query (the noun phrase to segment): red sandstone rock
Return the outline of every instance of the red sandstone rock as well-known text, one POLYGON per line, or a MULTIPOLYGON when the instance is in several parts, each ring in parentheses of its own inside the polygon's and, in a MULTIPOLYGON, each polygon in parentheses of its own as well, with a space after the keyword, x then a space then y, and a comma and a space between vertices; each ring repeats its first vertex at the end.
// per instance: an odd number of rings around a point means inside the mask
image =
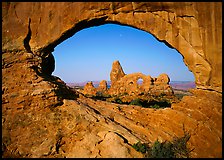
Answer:
POLYGON ((110 89, 108 91, 109 94, 114 95, 122 95, 126 94, 130 95, 134 95, 136 96, 140 94, 143 94, 148 95, 146 94, 158 95, 162 94, 169 95, 173 95, 173 91, 171 86, 169 84, 170 79, 169 78, 167 74, 162 74, 157 78, 152 79, 150 75, 147 76, 141 73, 136 73, 120 76, 119 75, 120 72, 116 71, 121 69, 123 71, 119 61, 115 61, 114 63, 113 61, 113 66, 110 74, 115 76, 111 76, 111 82, 113 82, 111 85, 110 89), (139 79, 143 80, 142 84, 137 83, 139 79), (113 77, 122 77, 120 78, 115 78, 113 77), (113 69, 115 68, 120 68, 118 69, 113 69), (115 74, 117 73, 118 75, 115 74))
POLYGON ((112 69, 110 74, 111 86, 115 85, 113 84, 115 83, 123 77, 125 76, 125 74, 121 66, 119 61, 114 61, 112 65, 112 69))
POLYGON ((99 85, 97 89, 97 91, 101 92, 102 93, 106 93, 108 88, 107 87, 107 81, 106 80, 102 80, 99 84, 99 85))
POLYGON ((64 2, 56 3, 40 3, 32 2, 26 3, 6 2, 2 4, 2 47, 3 51, 24 50, 37 54, 44 49, 51 52, 54 47, 73 34, 80 30, 91 26, 104 24, 108 22, 113 22, 125 25, 133 26, 152 34, 157 38, 165 43, 169 46, 177 49, 184 59, 184 63, 188 66, 189 70, 193 72, 195 76, 195 81, 198 88, 209 88, 221 92, 222 88, 222 35, 222 7, 221 3, 212 2, 208 3, 188 2, 172 3, 174 2, 166 3, 137 2, 117 3, 110 2, 100 3, 87 3, 83 2, 77 3, 64 2), (210 13, 214 13, 213 17, 210 13))
MULTIPOLYGON (((182 101, 178 104, 173 104, 171 108, 157 110, 135 106, 119 105, 102 101, 97 101, 80 96, 77 100, 65 96, 62 104, 60 97, 64 95, 63 84, 58 80, 53 81, 49 79, 48 81, 41 77, 32 69, 27 67, 29 63, 36 64, 20 55, 13 55, 13 53, 3 53, 3 59, 4 65, 2 70, 3 98, 5 103, 2 104, 2 131, 3 157, 68 157, 119 157, 142 157, 142 155, 134 150, 131 145, 139 141, 146 142, 150 141, 153 142, 158 138, 160 141, 171 140, 174 135, 179 136, 183 136, 183 124, 191 136, 188 144, 191 149, 195 148, 191 154, 192 157, 221 157, 222 147, 222 94, 215 92, 200 90, 192 90, 193 96, 184 97, 182 101)), ((152 79, 148 76, 149 80, 152 79)))
MULTIPOLYGON (((175 101, 174 93, 171 86, 169 84, 170 79, 169 78, 167 74, 162 74, 157 78, 152 79, 150 75, 147 76, 141 73, 136 73, 125 75, 119 73, 123 73, 123 70, 119 62, 120 61, 114 61, 113 64, 111 72, 111 82, 113 82, 110 87, 107 91, 107 85, 105 80, 101 81, 98 88, 96 90, 91 83, 87 83, 82 93, 90 95, 96 95, 96 92, 100 94, 100 95, 107 94, 111 95, 112 97, 115 96, 119 96, 120 99, 125 102, 129 102, 138 98, 141 99, 145 99, 149 100, 150 99, 149 95, 154 96, 170 96, 168 97, 175 101), (143 80, 142 84, 138 84, 138 83, 139 78, 143 80)), ((113 97, 111 100, 113 101, 113 97)))
MULTIPOLYGON (((129 2, 125 3, 101 2, 84 2, 72 3, 62 2, 58 3, 52 2, 37 3, 33 2, 2 2, 2 9, 2 127, 2 153, 3 157, 27 158, 32 157, 40 158, 53 157, 118 157, 143 157, 140 153, 136 151, 130 146, 138 141, 170 140, 174 136, 183 136, 183 124, 191 136, 189 143, 190 148, 194 149, 191 154, 192 157, 205 157, 222 158, 222 152, 222 21, 222 5, 218 2, 201 3, 193 2, 152 2, 129 2), (69 90, 60 80, 41 72, 42 59, 48 51, 52 52, 53 48, 67 38, 81 29, 92 26, 112 22, 133 26, 151 33, 160 40, 177 49, 184 58, 184 62, 195 75, 197 87, 204 90, 192 90, 193 96, 187 96, 178 104, 173 104, 171 108, 157 110, 135 106, 119 105, 101 101, 96 101, 79 96, 69 90)), ((152 83, 147 80, 147 86, 152 83)))
POLYGON ((156 79, 154 83, 156 85, 165 84, 169 84, 170 80, 167 74, 163 73, 164 74, 160 74, 156 79))
POLYGON ((84 85, 84 89, 82 93, 84 94, 93 95, 95 96, 97 92, 96 88, 94 87, 92 82, 87 82, 85 86, 84 85))

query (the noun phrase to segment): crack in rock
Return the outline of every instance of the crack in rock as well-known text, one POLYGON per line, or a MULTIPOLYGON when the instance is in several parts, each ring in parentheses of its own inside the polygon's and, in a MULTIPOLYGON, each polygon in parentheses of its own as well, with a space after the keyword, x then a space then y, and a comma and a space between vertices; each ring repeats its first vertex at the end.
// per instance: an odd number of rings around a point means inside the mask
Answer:
POLYGON ((31 37, 32 34, 30 26, 31 20, 31 18, 29 18, 28 23, 28 31, 27 35, 24 40, 23 43, 24 41, 24 46, 27 52, 29 53, 33 53, 31 50, 31 48, 29 44, 31 37))

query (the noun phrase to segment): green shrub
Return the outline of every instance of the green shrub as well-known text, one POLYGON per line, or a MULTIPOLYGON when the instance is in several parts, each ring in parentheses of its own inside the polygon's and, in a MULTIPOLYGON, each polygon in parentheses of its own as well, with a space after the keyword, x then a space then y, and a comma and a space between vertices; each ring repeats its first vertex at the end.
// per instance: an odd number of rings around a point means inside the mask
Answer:
POLYGON ((169 101, 165 100, 160 100, 162 101, 156 101, 151 104, 150 107, 153 108, 157 109, 162 108, 171 107, 171 103, 169 101))
POLYGON ((190 138, 190 137, 189 133, 185 133, 183 137, 177 138, 179 137, 175 137, 172 142, 167 141, 160 143, 158 140, 154 142, 154 144, 150 147, 146 144, 148 143, 143 143, 139 142, 135 144, 132 146, 135 150, 140 152, 143 153, 146 158, 188 158, 190 157, 189 153, 193 150, 190 151, 187 147, 187 142, 190 138))
POLYGON ((144 154, 145 153, 146 153, 149 148, 149 146, 145 143, 138 142, 132 145, 132 146, 135 150, 144 154))
POLYGON ((99 91, 96 93, 97 98, 98 97, 103 97, 103 93, 99 91))
POLYGON ((161 143, 157 140, 158 141, 155 141, 153 145, 150 153, 152 154, 147 156, 150 156, 148 157, 155 158, 175 158, 174 155, 174 153, 172 149, 172 143, 170 142, 165 142, 161 143))
POLYGON ((141 100, 139 99, 134 99, 136 100, 132 100, 129 105, 135 105, 142 106, 141 100))
POLYGON ((136 105, 146 108, 154 108, 156 109, 170 107, 171 105, 171 103, 169 101, 165 100, 158 101, 154 100, 148 101, 150 100, 143 100, 138 98, 133 100, 128 104, 131 105, 136 105))
POLYGON ((89 98, 93 98, 91 99, 97 100, 106 101, 106 99, 112 97, 110 95, 102 93, 103 92, 98 91, 95 96, 91 96, 91 97, 89 95, 89 98))
POLYGON ((152 108, 158 109, 161 108, 158 104, 154 104, 154 105, 149 106, 152 108))
POLYGON ((120 104, 123 104, 123 101, 119 98, 115 98, 112 102, 120 104))
POLYGON ((176 137, 174 137, 173 142, 173 144, 172 149, 175 154, 175 157, 178 158, 187 158, 189 157, 189 153, 193 150, 190 151, 187 147, 187 143, 190 138, 190 134, 185 132, 184 136, 180 138, 176 137))

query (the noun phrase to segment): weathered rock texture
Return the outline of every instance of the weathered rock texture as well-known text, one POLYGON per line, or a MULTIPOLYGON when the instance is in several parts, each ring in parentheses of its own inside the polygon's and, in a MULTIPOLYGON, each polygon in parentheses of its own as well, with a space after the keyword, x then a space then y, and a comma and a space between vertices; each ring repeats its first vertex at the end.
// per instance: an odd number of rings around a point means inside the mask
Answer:
POLYGON ((118 80, 119 81, 123 76, 124 78, 125 74, 121 66, 119 61, 114 61, 112 65, 112 69, 110 74, 111 86, 114 86, 118 80))
POLYGON ((116 2, 62 2, 58 3, 52 2, 2 2, 2 151, 3 157, 143 157, 130 146, 140 140, 144 142, 149 141, 169 139, 175 135, 179 136, 183 134, 182 129, 183 124, 191 135, 189 146, 193 149, 191 157, 222 157, 222 45, 222 3, 212 2, 207 3, 183 2, 126 2, 122 3, 116 2), (132 26, 150 33, 160 40, 178 50, 183 56, 185 63, 195 76, 197 87, 202 89, 192 90, 194 96, 187 96, 178 104, 173 105, 169 108, 158 110, 133 106, 119 105, 88 99, 72 91, 58 78, 51 75, 54 65, 54 61, 50 55, 57 45, 80 30, 91 26, 104 24, 109 22, 132 26))
POLYGON ((157 78, 153 78, 149 75, 145 75, 141 73, 125 74, 119 62, 120 61, 115 61, 114 63, 113 61, 112 69, 110 74, 111 86, 108 92, 109 94, 114 95, 124 94, 133 95, 147 94, 156 95, 164 94, 168 95, 172 95, 173 91, 170 85, 169 84, 169 78, 167 74, 162 74, 157 78), (139 84, 138 82, 139 78, 143 80, 142 84, 139 84))
POLYGON ((95 87, 94 87, 92 82, 87 82, 85 86, 84 85, 83 94, 96 95, 97 91, 95 87))
POLYGON ((51 50, 57 45, 80 30, 90 26, 99 25, 107 23, 118 23, 135 27, 150 33, 154 35, 159 40, 176 49, 183 55, 184 61, 188 68, 195 74, 196 83, 198 88, 211 89, 221 91, 222 81, 222 60, 222 53, 222 3, 204 3, 182 2, 178 3, 174 2, 163 3, 159 2, 148 3, 140 2, 126 2, 122 3, 116 2, 109 2, 103 3, 99 2, 81 3, 56 3, 52 2, 46 3, 12 3, 3 3, 2 8, 2 22, 3 26, 2 35, 2 47, 3 51, 22 50, 31 51, 37 54, 42 51, 51 50))
POLYGON ((97 87, 97 92, 99 92, 103 94, 107 94, 108 91, 107 82, 106 80, 102 80, 99 84, 98 89, 97 87))
POLYGON ((141 73, 125 74, 121 65, 119 61, 118 60, 114 61, 112 65, 112 69, 110 73, 111 86, 108 90, 106 80, 102 80, 97 88, 93 86, 92 82, 88 82, 84 87, 84 90, 81 92, 86 95, 91 95, 95 96, 97 93, 113 95, 133 95, 135 99, 137 95, 155 95, 157 96, 162 94, 165 95, 173 95, 174 91, 173 93, 172 87, 169 84, 170 80, 167 74, 164 73, 158 76, 158 78, 153 78, 149 75, 145 75, 141 73), (137 81, 141 79, 143 80, 142 84, 141 84, 137 81))

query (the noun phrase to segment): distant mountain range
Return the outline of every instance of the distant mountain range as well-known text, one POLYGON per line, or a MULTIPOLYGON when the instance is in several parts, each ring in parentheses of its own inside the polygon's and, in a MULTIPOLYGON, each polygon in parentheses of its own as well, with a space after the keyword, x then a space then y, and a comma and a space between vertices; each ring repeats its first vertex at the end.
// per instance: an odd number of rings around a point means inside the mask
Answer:
POLYGON ((170 84, 171 85, 173 89, 184 90, 186 90, 191 89, 196 87, 195 82, 193 81, 171 81, 170 84))
MULTIPOLYGON (((195 82, 193 81, 171 81, 170 84, 171 85, 173 89, 182 90, 186 90, 191 89, 196 87, 195 82)), ((73 87, 77 86, 81 87, 85 86, 86 83, 90 81, 84 81, 86 82, 72 83, 66 83, 68 86, 73 87)), ((95 87, 98 87, 99 83, 101 82, 99 81, 92 81, 92 82, 95 87)), ((110 81, 107 81, 107 84, 110 88, 111 83, 110 81)))

